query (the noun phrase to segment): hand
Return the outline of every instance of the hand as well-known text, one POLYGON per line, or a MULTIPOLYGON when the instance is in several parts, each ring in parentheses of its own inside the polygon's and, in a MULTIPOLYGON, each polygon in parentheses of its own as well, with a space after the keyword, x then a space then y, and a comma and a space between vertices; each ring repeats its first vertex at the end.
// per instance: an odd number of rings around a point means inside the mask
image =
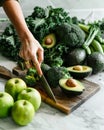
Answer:
POLYGON ((23 58, 26 62, 25 61, 26 65, 27 68, 33 67, 31 66, 34 65, 39 75, 42 75, 42 72, 40 68, 42 67, 40 67, 42 62, 44 58, 43 53, 44 52, 43 49, 39 43, 36 39, 32 37, 31 39, 30 37, 30 41, 28 38, 28 40, 24 38, 22 41, 22 42, 19 54, 21 58, 23 58))
POLYGON ((20 38, 21 42, 21 46, 19 54, 21 58, 22 58, 28 63, 29 63, 28 65, 27 63, 27 67, 30 67, 29 64, 31 65, 30 63, 31 63, 36 66, 35 67, 39 75, 42 75, 41 67, 40 67, 44 57, 43 56, 43 49, 39 43, 33 36, 31 32, 30 32, 26 23, 24 17, 22 10, 18 1, 12 0, 5 0, 4 4, 3 2, 3 7, 7 15, 13 24, 20 38))

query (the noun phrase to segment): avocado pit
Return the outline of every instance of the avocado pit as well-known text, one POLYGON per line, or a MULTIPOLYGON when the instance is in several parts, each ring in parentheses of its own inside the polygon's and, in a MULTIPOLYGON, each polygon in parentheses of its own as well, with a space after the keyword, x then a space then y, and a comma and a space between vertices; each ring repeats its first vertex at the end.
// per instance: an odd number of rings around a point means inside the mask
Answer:
POLYGON ((91 75, 92 71, 92 68, 88 66, 84 65, 74 65, 76 66, 71 66, 67 68, 67 69, 73 78, 78 79, 82 79, 87 77, 91 75))
POLYGON ((46 46, 47 45, 51 45, 52 43, 52 39, 50 38, 46 38, 45 41, 46 46))
POLYGON ((47 35, 43 38, 42 42, 42 46, 46 48, 52 48, 56 43, 56 38, 54 33, 52 33, 47 35))
POLYGON ((73 78, 68 78, 70 79, 67 79, 65 84, 69 87, 76 87, 77 85, 76 79, 75 81, 73 78))
POLYGON ((80 65, 77 65, 73 67, 73 70, 82 71, 83 69, 84 68, 80 65))
POLYGON ((67 78, 69 79, 65 78, 63 78, 59 80, 59 85, 61 89, 66 95, 71 96, 80 95, 85 89, 84 85, 78 80, 77 80, 73 78, 67 78))

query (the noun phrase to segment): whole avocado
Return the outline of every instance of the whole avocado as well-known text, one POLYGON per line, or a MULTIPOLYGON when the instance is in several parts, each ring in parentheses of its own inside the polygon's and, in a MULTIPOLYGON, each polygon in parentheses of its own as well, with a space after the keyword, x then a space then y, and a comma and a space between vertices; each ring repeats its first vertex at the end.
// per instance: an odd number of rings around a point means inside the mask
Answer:
POLYGON ((103 54, 99 52, 93 52, 92 54, 88 55, 87 60, 87 65, 91 67, 92 67, 93 71, 92 69, 92 74, 96 74, 103 71, 104 69, 104 54, 103 54))
POLYGON ((85 49, 81 48, 76 48, 74 49, 70 52, 69 52, 65 58, 65 64, 64 62, 65 66, 69 66, 67 67, 75 65, 80 65, 84 64, 86 57, 86 53, 85 49))
POLYGON ((43 70, 44 75, 46 75, 47 71, 51 68, 48 64, 44 63, 42 63, 41 66, 42 72, 43 70))

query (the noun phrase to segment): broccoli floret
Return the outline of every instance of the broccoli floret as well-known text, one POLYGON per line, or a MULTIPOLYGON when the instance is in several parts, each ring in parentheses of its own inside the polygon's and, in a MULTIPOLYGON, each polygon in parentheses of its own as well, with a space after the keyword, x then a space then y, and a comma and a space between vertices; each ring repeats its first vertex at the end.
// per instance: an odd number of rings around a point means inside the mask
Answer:
POLYGON ((29 68, 27 72, 27 75, 33 76, 37 75, 37 72, 35 68, 29 68))
POLYGON ((37 80, 34 76, 28 75, 26 75, 23 80, 26 82, 27 86, 33 87, 32 86, 36 85, 37 81, 37 80))
POLYGON ((24 78, 24 80, 28 86, 33 86, 38 82, 39 78, 39 77, 35 68, 29 68, 24 78))
POLYGON ((68 71, 65 67, 54 67, 56 66, 52 67, 47 71, 47 76, 46 74, 47 80, 49 83, 51 87, 57 87, 59 84, 59 80, 62 78, 66 78, 70 77, 70 75, 68 71))
POLYGON ((54 66, 61 67, 63 63, 63 59, 61 57, 57 57, 51 61, 51 67, 54 66))
POLYGON ((74 24, 72 24, 64 23, 56 27, 56 31, 55 29, 56 35, 59 41, 64 43, 66 46, 71 47, 81 47, 85 40, 85 33, 84 32, 78 25, 74 24))

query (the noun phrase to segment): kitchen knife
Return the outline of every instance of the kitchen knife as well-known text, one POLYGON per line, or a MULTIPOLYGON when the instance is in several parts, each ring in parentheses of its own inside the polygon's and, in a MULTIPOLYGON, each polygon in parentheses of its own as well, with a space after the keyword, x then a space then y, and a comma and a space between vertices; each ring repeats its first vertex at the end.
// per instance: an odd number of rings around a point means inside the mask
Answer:
MULTIPOLYGON (((56 99, 51 89, 51 88, 48 83, 44 75, 43 74, 42 70, 41 71, 41 75, 39 74, 38 73, 40 80, 42 88, 43 86, 45 91, 48 95, 48 96, 56 102, 56 99)), ((13 73, 16 73, 14 74, 21 76, 21 77, 25 74, 25 70, 23 75, 22 71, 23 72, 22 70, 21 75, 20 75, 20 68, 18 72, 18 68, 15 69, 13 69, 13 73), (18 74, 18 73, 19 73, 19 74, 18 74)), ((34 66, 35 68, 35 65, 34 66)))
MULTIPOLYGON (((44 89, 50 98, 54 100, 56 103, 56 99, 54 93, 53 93, 51 88, 46 79, 43 73, 41 68, 40 67, 41 71, 40 69, 41 73, 40 75, 38 72, 38 76, 39 74, 41 84, 44 88, 44 89)), ((33 62, 33 64, 35 68, 35 64, 33 62)))
POLYGON ((52 91, 52 90, 47 81, 43 73, 40 77, 41 84, 42 84, 49 97, 55 101, 56 102, 57 102, 53 92, 52 91))
MULTIPOLYGON (((16 77, 20 77, 22 76, 20 75, 17 76, 18 70, 19 69, 15 69, 16 76, 15 74, 14 74, 9 70, 5 67, 4 66, 0 66, 0 77, 3 78, 8 79, 16 77)), ((56 103, 56 99, 47 81, 42 72, 42 75, 40 77, 41 84, 44 88, 44 89, 50 98, 54 100, 56 103)), ((14 71, 13 70, 13 72, 14 72, 14 71)))

